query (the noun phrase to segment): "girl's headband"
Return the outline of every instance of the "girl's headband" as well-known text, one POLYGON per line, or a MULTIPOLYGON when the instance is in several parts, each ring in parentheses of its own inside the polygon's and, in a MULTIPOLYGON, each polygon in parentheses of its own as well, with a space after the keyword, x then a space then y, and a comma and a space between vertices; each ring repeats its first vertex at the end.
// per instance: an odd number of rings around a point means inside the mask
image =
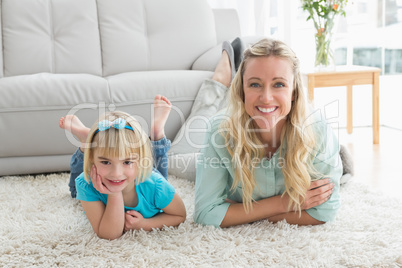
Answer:
POLYGON ((98 125, 98 129, 96 130, 94 134, 98 133, 100 131, 104 131, 110 129, 110 127, 112 127, 116 129, 128 129, 134 131, 132 127, 127 125, 126 124, 126 120, 121 118, 118 118, 111 122, 108 120, 104 120, 99 122, 98 125))

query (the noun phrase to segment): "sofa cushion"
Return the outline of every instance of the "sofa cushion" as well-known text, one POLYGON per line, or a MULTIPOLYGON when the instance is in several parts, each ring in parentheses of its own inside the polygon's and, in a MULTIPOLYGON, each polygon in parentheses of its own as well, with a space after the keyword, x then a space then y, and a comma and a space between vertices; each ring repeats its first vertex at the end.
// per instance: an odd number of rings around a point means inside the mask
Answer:
POLYGON ((172 0, 168 1, 160 0, 134 0, 130 1, 122 0, 98 0, 99 22, 102 49, 103 65, 103 75, 107 76, 127 72, 157 70, 189 70, 198 56, 216 44, 216 34, 213 13, 206 0, 172 0))
POLYGON ((116 105, 116 109, 125 111, 135 116, 140 122, 146 131, 150 130, 146 122, 151 122, 151 115, 154 108, 149 104, 153 104, 155 95, 160 94, 165 96, 171 101, 173 106, 165 128, 165 132, 167 137, 172 140, 189 114, 195 98, 204 80, 212 76, 212 72, 204 71, 190 71, 186 70, 182 71, 160 71, 138 72, 132 72, 106 77, 108 82, 111 94, 111 101, 116 105))
POLYGON ((186 154, 181 154, 169 155, 168 167, 168 171, 169 175, 173 175, 177 177, 191 181, 195 181, 196 177, 196 167, 198 162, 202 160, 202 156, 201 153, 184 153, 186 154))
POLYGON ((0 157, 6 157, 41 155, 54 155, 73 151, 73 147, 78 146, 64 136, 61 131, 58 126, 58 121, 61 116, 79 111, 80 117, 88 124, 92 124, 99 113, 99 106, 108 106, 110 98, 110 94, 107 82, 104 78, 86 74, 54 74, 42 73, 42 74, 8 77, 0 79, 0 127, 0 137, 6 137, 11 140, 2 140, 0 148, 0 157), (37 133, 31 136, 30 133, 37 133))
POLYGON ((85 74, 58 74, 40 73, 40 74, 17 76, 19 77, 7 77, 0 79, 0 93, 2 97, 0 99, 0 113, 9 112, 15 112, 39 110, 70 109, 77 104, 88 103, 109 102, 110 96, 107 80, 101 77, 85 74), (18 92, 19 98, 16 98, 16 92, 18 92))
POLYGON ((103 69, 103 75, 107 76, 127 72, 132 72, 136 71, 147 70, 149 63, 149 50, 147 37, 146 12, 142 0, 134 0, 130 1, 120 0, 97 0, 98 8, 98 16, 102 47, 103 69))
POLYGON ((22 0, 17 1, 11 0, 2 0, 2 8, 3 45, 5 76, 11 76, 44 72, 55 73, 85 73, 97 75, 102 75, 102 70, 96 1, 88 0, 74 0, 42 1, 22 0))
POLYGON ((211 48, 207 51, 198 57, 194 62, 191 69, 194 70, 202 70, 214 72, 222 54, 222 43, 219 43, 219 44, 211 48))
POLYGON ((77 114, 88 127, 96 120, 100 113, 113 109, 119 109, 134 115, 148 132, 150 119, 152 114, 152 104, 156 94, 161 94, 166 96, 172 101, 173 107, 165 129, 167 137, 173 140, 178 130, 189 114, 195 97, 204 79, 211 77, 212 73, 204 71, 155 71, 153 72, 135 72, 122 74, 105 78, 84 74, 51 74, 45 73, 4 78, 0 79, 0 126, 9 126, 0 129, 0 136, 12 138, 9 142, 5 141, 0 148, 0 157, 7 156, 20 156, 53 155, 68 151, 74 152, 72 148, 80 145, 72 136, 60 135, 61 131, 57 123, 59 118, 69 113, 77 114), (32 129, 43 129, 47 139, 40 135, 30 136, 27 140, 27 133, 32 129), (20 151, 14 148, 17 142, 24 150, 20 151), (15 134, 10 137, 8 127, 12 129, 15 134), (19 92, 20 98, 16 98, 15 92, 19 92))
POLYGON ((213 13, 206 0, 172 0, 168 1, 164 0, 144 0, 146 10, 148 10, 147 15, 148 34, 150 53, 150 70, 189 70, 198 56, 216 44, 216 33, 213 13))

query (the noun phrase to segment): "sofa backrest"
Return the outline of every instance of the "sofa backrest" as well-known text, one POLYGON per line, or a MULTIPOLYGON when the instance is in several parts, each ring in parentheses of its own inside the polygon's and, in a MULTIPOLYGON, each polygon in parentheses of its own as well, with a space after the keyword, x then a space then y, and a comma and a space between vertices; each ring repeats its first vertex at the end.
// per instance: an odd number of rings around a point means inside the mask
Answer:
POLYGON ((3 57, 4 61, 4 76, 10 76, 45 72, 54 73, 85 73, 97 75, 102 75, 101 52, 98 27, 96 2, 92 0, 2 0, 3 57))
POLYGON ((213 13, 206 0, 1 0, 3 43, 4 77, 45 72, 52 73, 85 73, 106 76, 125 72, 174 69, 181 70, 189 69, 198 56, 216 44, 216 33, 213 13))
POLYGON ((99 17, 101 37, 104 76, 130 71, 153 70, 164 70, 169 69, 184 70, 189 69, 197 57, 216 44, 216 37, 213 13, 205 0, 112 0, 98 0, 99 17))

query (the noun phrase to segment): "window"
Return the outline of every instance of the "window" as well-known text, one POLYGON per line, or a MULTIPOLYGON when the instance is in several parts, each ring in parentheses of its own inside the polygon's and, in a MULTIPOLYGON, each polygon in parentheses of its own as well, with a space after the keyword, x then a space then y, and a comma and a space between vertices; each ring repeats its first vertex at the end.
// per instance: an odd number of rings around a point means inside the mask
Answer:
MULTIPOLYGON (((383 70, 380 79, 380 124, 402 130, 402 122, 397 115, 401 113, 398 95, 402 90, 402 41, 399 36, 402 31, 402 0, 349 0, 346 12, 346 17, 340 17, 337 26, 336 33, 332 42, 335 55, 335 61, 337 65, 356 64, 379 67, 383 70)), ((291 46, 300 59, 302 70, 314 67, 315 44, 314 39, 315 31, 311 21, 306 21, 307 16, 301 8, 300 0, 208 0, 212 8, 235 8, 238 12, 243 36, 251 35, 268 36, 279 39, 291 46)), ((370 87, 361 86, 354 88, 354 126, 371 126, 371 114, 370 105, 364 105, 371 102, 371 92, 370 87)), ((320 93, 316 91, 315 101, 322 107, 336 100, 339 104, 340 120, 344 120, 346 116, 345 91, 325 91, 320 98, 320 93), (328 96, 330 92, 337 92, 332 96, 328 96)), ((341 121, 339 125, 344 127, 347 123, 341 121)))
POLYGON ((339 19, 341 26, 338 30, 336 36, 335 44, 338 44, 335 48, 336 62, 339 64, 348 64, 372 66, 381 68, 383 74, 402 74, 402 59, 401 54, 402 46, 402 42, 397 40, 398 34, 402 32, 402 0, 356 0, 350 1, 347 12, 347 17, 339 19))

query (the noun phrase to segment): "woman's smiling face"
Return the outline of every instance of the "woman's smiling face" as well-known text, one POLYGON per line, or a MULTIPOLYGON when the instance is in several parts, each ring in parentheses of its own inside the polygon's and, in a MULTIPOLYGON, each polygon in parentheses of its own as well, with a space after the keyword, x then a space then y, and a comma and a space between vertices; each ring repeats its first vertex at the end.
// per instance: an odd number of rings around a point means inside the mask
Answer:
POLYGON ((273 56, 267 57, 259 57, 251 58, 247 61, 243 77, 243 84, 245 109, 247 113, 254 121, 260 130, 264 130, 269 131, 275 128, 281 129, 289 112, 290 112, 293 98, 293 91, 294 77, 291 65, 288 60, 273 56))

